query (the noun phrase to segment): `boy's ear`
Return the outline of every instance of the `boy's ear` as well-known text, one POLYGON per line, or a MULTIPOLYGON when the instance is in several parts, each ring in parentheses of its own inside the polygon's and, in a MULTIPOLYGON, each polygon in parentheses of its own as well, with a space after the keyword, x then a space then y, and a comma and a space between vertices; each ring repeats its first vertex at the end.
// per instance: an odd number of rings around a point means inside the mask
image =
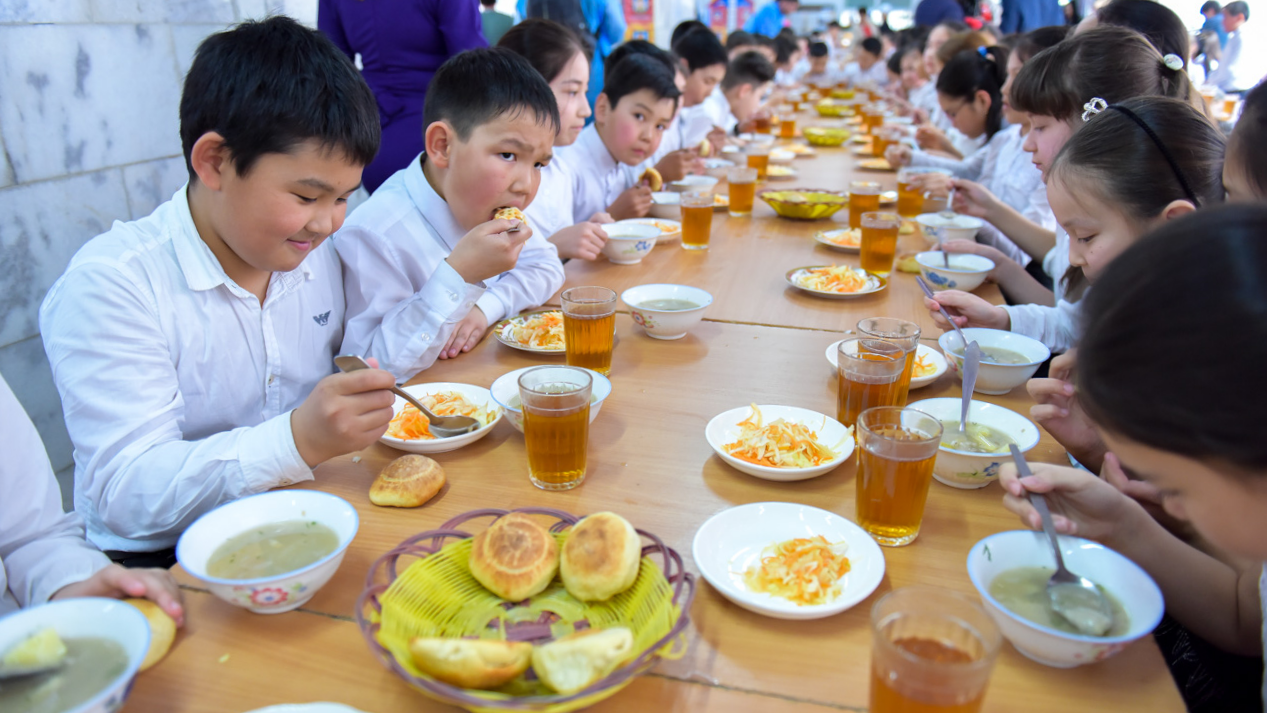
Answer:
POLYGON ((424 133, 424 148, 428 161, 433 163, 438 168, 447 169, 451 163, 453 148, 457 141, 457 135, 452 126, 447 121, 441 120, 428 125, 424 133))
POLYGON ((191 149, 190 158, 190 163, 201 184, 212 190, 220 190, 226 170, 233 170, 228 148, 222 135, 215 132, 208 132, 199 137, 191 149))
POLYGON ((604 93, 600 93, 596 98, 594 110, 594 120, 596 124, 605 124, 613 109, 610 103, 608 96, 604 93))

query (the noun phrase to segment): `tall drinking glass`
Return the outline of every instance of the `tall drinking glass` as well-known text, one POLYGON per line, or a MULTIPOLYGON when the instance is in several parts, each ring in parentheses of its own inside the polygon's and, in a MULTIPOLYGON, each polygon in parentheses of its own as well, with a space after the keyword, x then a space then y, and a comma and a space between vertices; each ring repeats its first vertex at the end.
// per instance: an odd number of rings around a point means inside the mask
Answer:
POLYGON ((925 212, 925 201, 927 194, 923 189, 913 185, 913 179, 920 174, 931 173, 939 173, 950 175, 948 171, 941 169, 913 167, 903 167, 898 174, 898 198, 897 211, 903 218, 913 218, 925 212))
POLYGON ((902 348, 893 343, 875 339, 849 339, 841 342, 838 347, 837 357, 838 369, 838 421, 851 428, 862 412, 873 407, 894 405, 897 391, 897 385, 905 366, 905 354, 902 348))
POLYGON ((736 166, 731 168, 727 171, 727 177, 729 189, 729 214, 733 217, 740 217, 750 215, 754 206, 755 188, 758 173, 756 169, 736 166))
POLYGON ((546 490, 568 490, 581 485, 586 474, 588 429, 592 382, 592 376, 583 369, 571 367, 544 366, 531 369, 523 373, 518 380, 524 420, 524 432, 528 458, 530 480, 536 487, 546 490))
POLYGON ((894 318, 882 317, 862 319, 857 324, 857 331, 864 336, 895 344, 906 352, 904 371, 898 383, 897 390, 893 405, 905 406, 908 399, 909 389, 922 329, 915 323, 894 318))
POLYGON ((769 160, 769 153, 771 149, 771 144, 764 142, 754 142, 749 144, 746 148, 748 167, 756 169, 757 173, 757 181, 766 181, 769 160))
POLYGON ((898 233, 901 223, 901 217, 895 213, 875 212, 867 212, 862 215, 861 223, 860 268, 870 273, 887 277, 892 271, 895 259, 898 233))
POLYGON ((699 191, 692 191, 681 194, 682 229, 682 246, 689 250, 707 250, 709 245, 714 207, 714 199, 711 193, 699 191))
POLYGON ((778 134, 780 139, 791 139, 795 137, 796 119, 794 115, 794 108, 790 105, 782 105, 778 108, 779 130, 778 134))
POLYGON ((974 601, 965 595, 931 587, 907 587, 892 591, 878 600, 872 609, 871 622, 873 637, 871 686, 869 712, 876 713, 974 713, 980 709, 1001 645, 1000 631, 987 613, 974 601))
POLYGON ((859 445, 856 485, 857 523, 880 544, 886 546, 902 546, 913 542, 919 534, 928 491, 942 434, 942 426, 938 420, 921 411, 893 406, 867 409, 858 416, 855 432, 859 445))
POLYGON ((869 181, 851 181, 849 195, 849 226, 853 229, 858 229, 862 227, 862 214, 879 210, 880 195, 882 190, 880 183, 869 181))
POLYGON ((567 365, 591 369, 605 375, 610 373, 614 341, 616 292, 604 287, 574 287, 563 292, 561 298, 564 321, 565 353, 567 365))

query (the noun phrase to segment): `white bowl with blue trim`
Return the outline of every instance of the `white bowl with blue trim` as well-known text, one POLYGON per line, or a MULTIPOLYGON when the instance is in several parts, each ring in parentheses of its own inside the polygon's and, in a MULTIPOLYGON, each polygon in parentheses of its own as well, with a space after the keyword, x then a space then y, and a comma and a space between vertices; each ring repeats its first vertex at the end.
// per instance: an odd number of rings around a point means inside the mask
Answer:
POLYGON ((359 528, 359 518, 354 507, 343 498, 313 490, 289 489, 262 493, 226 503, 202 516, 181 535, 176 548, 177 560, 189 574, 203 582, 212 593, 228 603, 262 614, 282 613, 302 606, 334 575, 359 528), (223 579, 209 575, 206 570, 208 562, 217 548, 231 538, 257 527, 294 520, 311 520, 330 528, 338 538, 338 544, 333 552, 302 568, 270 577, 242 580, 223 579))
MULTIPOLYGON (((996 481, 1001 465, 1011 460, 1009 452, 985 454, 953 449, 940 445, 934 468, 933 477, 943 484, 962 489, 975 489, 984 487, 996 481)), ((1022 415, 998 405, 973 399, 969 406, 969 423, 984 425, 1011 438, 1023 454, 1037 445, 1040 438, 1040 431, 1034 423, 1022 415)), ((908 408, 919 410, 941 421, 958 422, 961 417, 962 399, 956 397, 927 399, 908 404, 908 408)))
POLYGON ((639 263, 654 247, 662 230, 652 225, 633 223, 612 223, 601 226, 608 237, 601 252, 613 263, 624 265, 639 263))
POLYGON ((1159 623, 1164 612, 1164 601, 1160 590, 1148 574, 1128 558, 1096 542, 1069 536, 1058 536, 1062 557, 1069 570, 1098 584, 1121 604, 1129 620, 1126 632, 1116 637, 1095 637, 1068 633, 1033 622, 1008 610, 989 593, 989 586, 1000 573, 1019 567, 1055 567, 1050 542, 1042 532, 1022 531, 1007 531, 984 538, 973 546, 967 558, 968 573, 988 612, 1003 634, 1021 654, 1041 664, 1059 668, 1069 668, 1098 662, 1117 654, 1133 642, 1148 635, 1159 623))
MULTIPOLYGON (((492 398, 501 408, 505 419, 519 432, 523 433, 523 415, 518 380, 523 373, 540 365, 534 365, 509 372, 496 379, 489 389, 492 398)), ((586 369, 592 378, 590 414, 589 418, 590 424, 596 419, 606 398, 611 394, 612 384, 607 377, 595 371, 586 369)))
MULTIPOLYGON (((1026 358, 1026 362, 1014 364, 1001 364, 984 361, 980 363, 974 391, 981 394, 994 395, 1006 394, 1027 382, 1037 370, 1051 355, 1050 349, 1040 341, 1024 335, 1002 330, 983 328, 962 328, 962 332, 968 340, 977 342, 980 347, 994 347, 1015 352, 1026 358)), ((942 334, 938 339, 938 344, 950 365, 961 380, 965 346, 954 330, 942 334)))
POLYGON ((916 254, 915 259, 925 280, 934 291, 954 289, 970 292, 980 286, 995 267, 995 262, 986 257, 968 253, 944 253, 940 251, 929 251, 916 254))
POLYGON ((633 287, 622 292, 621 299, 630 309, 633 320, 644 328, 649 337, 662 340, 675 340, 684 337, 691 328, 701 321, 713 298, 709 292, 694 286, 670 284, 647 284, 633 287), (645 303, 659 299, 680 299, 698 305, 694 308, 679 310, 667 310, 648 307, 645 303))

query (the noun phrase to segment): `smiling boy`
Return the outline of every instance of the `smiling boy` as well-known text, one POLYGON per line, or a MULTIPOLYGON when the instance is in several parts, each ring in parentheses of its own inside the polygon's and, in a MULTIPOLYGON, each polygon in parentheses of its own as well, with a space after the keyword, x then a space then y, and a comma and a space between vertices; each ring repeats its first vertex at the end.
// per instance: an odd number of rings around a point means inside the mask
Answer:
POLYGON ((544 78, 522 57, 504 48, 483 48, 460 53, 443 64, 429 85, 424 113, 424 152, 384 183, 351 217, 334 240, 343 264, 348 319, 342 352, 373 356, 402 383, 441 358, 451 358, 476 346, 490 323, 543 303, 563 284, 564 276, 556 248, 546 238, 534 235, 531 224, 493 218, 501 207, 526 208, 538 193, 541 168, 550 162, 560 122, 555 96, 544 78))
MULTIPOLYGON (((343 222, 347 196, 360 185, 362 170, 378 150, 380 129, 374 97, 350 61, 321 35, 281 16, 212 35, 201 44, 186 79, 180 106, 180 131, 190 182, 145 219, 115 225, 83 246, 51 289, 41 308, 41 330, 75 452, 75 509, 85 517, 89 539, 117 560, 139 561, 128 554, 168 549, 195 518, 225 501, 314 477, 311 468, 330 458, 369 446, 384 432, 392 414, 391 375, 378 369, 332 375, 335 351, 342 339, 343 294, 338 257, 325 239, 343 222)), ((170 564, 170 553, 146 563, 170 564)))

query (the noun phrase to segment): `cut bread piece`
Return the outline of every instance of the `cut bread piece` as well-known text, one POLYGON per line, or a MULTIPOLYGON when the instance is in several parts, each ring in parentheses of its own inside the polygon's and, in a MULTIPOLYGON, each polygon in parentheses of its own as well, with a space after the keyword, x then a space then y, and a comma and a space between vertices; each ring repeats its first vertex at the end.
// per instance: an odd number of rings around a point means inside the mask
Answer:
POLYGON ((632 632, 628 628, 616 627, 602 630, 588 630, 576 633, 534 649, 532 655, 532 665, 539 679, 556 692, 567 695, 581 691, 607 676, 634 655, 634 644, 632 632))
POLYGON ((416 637, 409 641, 409 649, 416 666, 425 673, 440 681, 464 688, 477 689, 491 689, 505 684, 524 673, 532 661, 533 647, 530 643, 487 640, 416 637))

